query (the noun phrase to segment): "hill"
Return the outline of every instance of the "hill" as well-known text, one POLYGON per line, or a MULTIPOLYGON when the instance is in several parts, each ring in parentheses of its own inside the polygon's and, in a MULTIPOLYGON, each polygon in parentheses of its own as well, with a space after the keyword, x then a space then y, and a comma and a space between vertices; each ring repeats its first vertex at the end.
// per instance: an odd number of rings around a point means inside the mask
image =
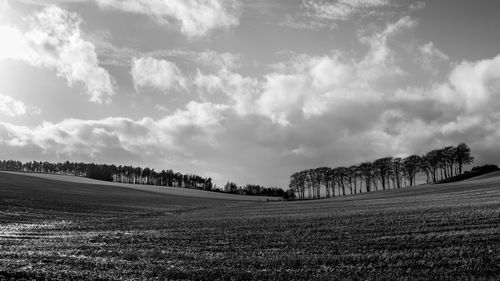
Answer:
POLYGON ((495 280, 500 273, 500 177, 492 177, 463 182, 384 191, 320 200, 289 202, 259 202, 177 195, 132 189, 118 186, 58 181, 15 174, 0 173, 0 261, 0 279, 203 279, 207 280, 225 279, 240 280, 369 279, 399 280, 403 279, 478 280, 495 280))
MULTIPOLYGON (((47 183, 52 184, 54 180, 59 182, 54 185, 59 187, 58 191, 63 191, 67 193, 77 192, 81 189, 91 189, 95 196, 99 198, 101 193, 105 194, 109 192, 126 196, 130 194, 141 194, 140 191, 144 192, 165 195, 196 198, 206 200, 210 199, 219 200, 246 201, 259 201, 276 200, 276 197, 254 196, 245 196, 234 194, 212 192, 195 189, 160 186, 119 183, 97 180, 84 177, 71 176, 51 174, 36 173, 2 172, 6 174, 39 178, 44 180, 40 188, 42 189, 47 183), (71 183, 71 189, 65 188, 71 183)), ((190 200, 196 203, 197 200, 190 200)))
POLYGON ((467 181, 474 181, 487 179, 492 178, 496 178, 500 177, 500 171, 493 171, 495 172, 491 172, 478 176, 468 179, 464 180, 467 181))

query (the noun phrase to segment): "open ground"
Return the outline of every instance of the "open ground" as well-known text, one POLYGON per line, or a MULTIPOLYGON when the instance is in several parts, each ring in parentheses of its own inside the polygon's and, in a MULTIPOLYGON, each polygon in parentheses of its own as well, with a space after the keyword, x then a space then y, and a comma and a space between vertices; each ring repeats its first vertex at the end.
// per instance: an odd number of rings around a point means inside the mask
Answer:
POLYGON ((132 279, 241 280, 330 280, 334 279, 395 280, 472 280, 496 280, 500 275, 500 174, 458 183, 423 186, 398 190, 389 190, 330 199, 289 202, 266 202, 258 198, 187 190, 188 194, 168 189, 143 187, 135 188, 98 182, 79 182, 63 177, 58 180, 0 172, 0 279, 71 279, 114 280, 132 279))

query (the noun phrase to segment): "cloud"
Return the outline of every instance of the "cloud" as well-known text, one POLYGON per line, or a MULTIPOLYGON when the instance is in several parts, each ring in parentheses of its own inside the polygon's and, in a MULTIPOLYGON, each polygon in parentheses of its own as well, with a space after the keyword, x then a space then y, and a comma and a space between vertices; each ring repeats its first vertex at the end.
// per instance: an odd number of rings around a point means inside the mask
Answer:
POLYGON ((492 158, 491 152, 496 157, 500 156, 493 148, 500 140, 497 128, 500 127, 500 104, 499 100, 500 86, 500 55, 490 59, 481 60, 473 62, 464 61, 456 65, 449 73, 446 80, 426 88, 417 88, 399 89, 394 96, 389 96, 388 105, 384 110, 381 121, 376 124, 374 128, 387 133, 392 139, 391 143, 400 147, 402 151, 407 151, 413 153, 423 153, 430 147, 438 147, 465 142, 471 146, 478 161, 484 163, 492 158))
POLYGON ((478 114, 484 116, 490 114, 493 120, 498 117, 500 108, 500 55, 491 59, 487 59, 474 62, 464 61, 454 67, 449 76, 447 83, 438 84, 433 87, 432 95, 437 101, 451 106, 460 113, 471 114, 475 115, 478 114))
MULTIPOLYGON (((4 122, 0 122, 0 145, 19 148, 28 147, 52 158, 73 159, 79 159, 89 161, 114 161, 130 157, 127 162, 143 159, 143 157, 163 157, 167 155, 177 158, 187 158, 190 150, 201 149, 217 145, 214 135, 223 130, 221 125, 224 120, 223 112, 228 108, 226 106, 207 103, 189 102, 185 108, 158 120, 147 118, 136 120, 125 118, 112 117, 98 120, 67 119, 57 123, 46 122, 36 127, 19 126, 4 122)), ((21 156, 29 158, 30 154, 21 156)))
POLYGON ((202 36, 215 29, 226 28, 239 25, 239 13, 240 3, 235 0, 224 1, 220 0, 207 1, 203 0, 192 0, 188 1, 180 0, 156 0, 152 1, 146 0, 95 0, 102 8, 111 8, 127 12, 147 15, 163 25, 170 25, 174 24, 179 25, 182 33, 190 37, 197 37, 202 36))
MULTIPOLYGON (((404 31, 414 27, 416 23, 411 17, 405 17, 388 24, 378 32, 359 37, 360 42, 368 46, 368 51, 360 59, 354 60, 338 50, 321 56, 297 55, 277 65, 261 79, 247 77, 225 68, 209 73, 199 70, 191 84, 207 100, 215 100, 226 106, 220 118, 226 120, 215 137, 226 150, 219 153, 198 151, 199 159, 212 159, 224 174, 246 179, 245 172, 235 167, 240 163, 245 163, 245 170, 259 171, 263 181, 275 182, 278 177, 284 186, 290 173, 299 169, 325 165, 350 165, 388 155, 405 155, 425 152, 432 148, 466 142, 475 150, 478 161, 485 161, 488 157, 487 151, 500 141, 500 135, 495 131, 500 125, 500 105, 496 96, 499 91, 499 57, 475 62, 463 62, 455 66, 444 81, 420 88, 401 88, 396 84, 386 85, 407 75, 400 66, 392 45, 393 38, 404 31), (258 161, 250 160, 253 155, 263 155, 258 161), (273 175, 265 170, 272 169, 273 175)), ((446 56, 431 44, 424 44, 418 49, 421 53, 445 60, 446 56)))
MULTIPOLYGON (((155 53, 140 53, 135 50, 124 52, 123 56, 132 56, 132 66, 129 60, 120 58, 120 62, 127 61, 137 88, 152 87, 165 91, 179 90, 200 95, 179 109, 166 108, 156 105, 159 111, 170 112, 162 118, 108 118, 97 120, 67 119, 57 123, 45 122, 38 126, 17 126, 5 122, 0 122, 0 147, 14 156, 66 159, 119 163, 123 162, 202 172, 211 171, 220 176, 220 182, 235 179, 239 183, 278 184, 285 188, 290 174, 296 170, 325 165, 349 165, 387 155, 405 155, 411 153, 422 153, 430 149, 466 141, 480 161, 491 159, 492 153, 500 156, 495 147, 500 140, 499 126, 500 57, 457 63, 433 84, 410 88, 405 81, 413 79, 412 67, 405 67, 404 63, 414 63, 418 67, 426 59, 434 63, 438 60, 449 61, 444 53, 431 43, 415 45, 416 54, 423 61, 399 61, 396 37, 418 24, 411 17, 404 17, 396 21, 385 25, 376 32, 364 33, 358 36, 366 51, 353 59, 352 52, 333 51, 316 55, 294 55, 262 75, 247 76, 238 54, 168 50, 155 53), (196 69, 186 68, 194 63, 196 69)), ((10 53, 9 57, 22 57, 34 47, 25 44, 27 32, 20 32, 17 28, 4 27, 2 32, 21 44, 0 54, 10 53)), ((64 45, 69 35, 53 35, 43 32, 55 42, 51 45, 64 45)), ((36 47, 37 52, 45 52, 53 57, 58 57, 48 43, 48 48, 36 47)), ((361 8, 350 17, 366 12, 361 8)), ((439 73, 443 72, 443 68, 435 68, 439 73)))
POLYGON ((212 50, 208 50, 195 54, 195 61, 203 65, 218 69, 232 69, 239 68, 242 64, 241 57, 240 55, 226 52, 224 53, 219 53, 212 50))
POLYGON ((414 21, 408 17, 404 17, 394 23, 390 23, 381 31, 366 37, 360 37, 361 42, 367 44, 370 48, 364 57, 358 61, 349 59, 339 51, 334 51, 331 55, 317 56, 299 55, 289 63, 281 64, 278 71, 267 75, 266 80, 263 84, 263 92, 256 102, 256 111, 271 118, 275 122, 284 125, 294 123, 297 118, 311 118, 323 115, 329 111, 336 111, 340 119, 348 119, 339 113, 344 113, 353 120, 360 119, 350 113, 349 108, 360 106, 364 107, 383 98, 384 94, 378 88, 379 84, 385 91, 384 83, 404 74, 394 59, 393 51, 388 47, 388 40, 403 30, 414 26, 414 21))
POLYGON ((426 3, 422 1, 417 1, 416 3, 412 3, 409 7, 409 10, 412 11, 416 11, 424 9, 426 7, 426 3))
POLYGON ((153 87, 162 90, 168 90, 173 89, 180 90, 186 88, 186 80, 184 75, 175 63, 165 60, 158 60, 151 57, 143 57, 139 58, 134 58, 132 62, 131 74, 136 88, 143 87, 153 87))
POLYGON ((9 4, 8 0, 0 0, 0 12, 2 12, 8 9, 9 8, 9 4))
MULTIPOLYGON (((498 94, 500 90, 500 55, 491 59, 456 64, 443 82, 417 88, 401 88, 395 85, 386 88, 385 82, 401 78, 404 73, 401 69, 390 46, 390 39, 416 24, 411 18, 406 17, 389 24, 379 32, 359 39, 370 47, 365 56, 358 60, 353 60, 337 50, 322 56, 298 55, 274 68, 274 72, 266 74, 263 80, 257 80, 256 95, 245 102, 248 111, 244 121, 240 121, 228 129, 224 139, 228 147, 244 141, 249 154, 263 153, 265 161, 276 167, 285 162, 288 170, 273 169, 274 173, 286 178, 293 170, 324 165, 350 165, 388 155, 403 155, 423 153, 433 148, 465 142, 471 145, 479 162, 489 161, 492 148, 500 141, 500 135, 497 131, 500 126, 500 104, 498 94)), ((212 88, 223 89, 225 84, 224 79, 234 73, 226 72, 218 75, 201 75, 204 86, 212 84, 212 88)), ((425 44, 419 49, 424 53, 446 60, 446 56, 431 44, 425 44)), ((251 162, 252 169, 259 170, 258 164, 251 162)), ((250 161, 242 156, 241 161, 250 161)))
POLYGON ((388 39, 406 29, 413 28, 417 24, 415 20, 408 16, 406 16, 401 18, 397 21, 393 23, 388 23, 385 28, 382 32, 375 33, 369 36, 360 36, 359 38, 361 42, 366 44, 371 48, 365 58, 366 62, 378 64, 386 62, 393 62, 393 58, 391 49, 387 46, 388 39))
POLYGON ((366 15, 370 14, 371 11, 385 7, 390 5, 390 0, 350 0, 322 1, 307 0, 302 3, 301 7, 302 11, 295 17, 288 16, 285 25, 296 28, 311 28, 326 27, 335 28, 339 22, 347 21, 355 16, 366 15))
MULTIPOLYGON (((247 102, 250 106, 244 114, 237 111, 230 94, 225 95, 227 101, 219 103, 190 101, 185 107, 159 119, 145 118, 137 120, 126 118, 109 118, 98 120, 69 119, 56 123, 44 123, 36 127, 16 126, 0 121, 0 148, 32 160, 35 154, 43 158, 68 159, 114 163, 128 163, 198 172, 208 172, 207 176, 216 175, 218 185, 232 179, 242 183, 274 184, 286 187, 289 175, 297 170, 320 166, 350 165, 388 155, 405 155, 425 152, 433 148, 465 142, 469 144, 479 164, 500 157, 496 147, 500 140, 500 106, 498 94, 500 90, 500 55, 494 58, 471 62, 465 61, 455 65, 445 80, 427 87, 415 88, 387 88, 383 91, 377 90, 376 84, 358 82, 365 77, 359 73, 364 58, 354 62, 338 51, 324 56, 300 56, 287 63, 280 69, 266 75, 263 81, 255 80, 255 92, 247 102)), ((200 82, 200 90, 207 91, 207 95, 247 83, 244 76, 226 70, 213 74, 213 82, 200 82)), ((378 80, 393 79, 381 76, 378 80)))
POLYGON ((304 2, 303 6, 308 10, 315 16, 321 19, 326 19, 334 21, 343 21, 347 20, 356 13, 361 12, 365 9, 381 7, 389 5, 390 1, 388 0, 339 0, 332 3, 328 2, 316 1, 308 1, 304 2))
POLYGON ((243 76, 237 73, 231 71, 226 68, 222 68, 214 74, 204 74, 199 69, 194 79, 192 84, 203 99, 210 100, 214 100, 221 99, 221 101, 230 106, 240 115, 247 115, 255 112, 254 105, 254 101, 259 94, 261 89, 261 86, 257 79, 243 76))
POLYGON ((274 122, 278 123, 285 126, 290 124, 289 119, 293 114, 300 114, 301 105, 303 104, 308 95, 306 87, 307 85, 307 78, 299 74, 292 74, 288 75, 284 74, 271 74, 266 77, 266 82, 264 86, 264 91, 257 101, 257 112, 267 116, 274 122))
POLYGON ((22 101, 16 100, 11 97, 7 95, 0 94, 0 114, 11 117, 17 117, 27 115, 37 115, 41 114, 41 110, 36 107, 28 106, 24 103, 22 101))
POLYGON ((419 46, 419 57, 416 59, 423 69, 428 72, 435 76, 440 73, 438 67, 441 63, 449 61, 449 57, 436 47, 434 46, 433 42, 429 42, 419 46))
POLYGON ((2 38, 3 44, 0 44, 0 60, 9 59, 24 59, 27 53, 27 47, 22 34, 17 28, 9 26, 0 26, 0 38, 2 38))
POLYGON ((83 39, 81 35, 81 27, 82 20, 77 14, 66 11, 56 6, 49 6, 31 16, 29 20, 31 28, 25 33, 14 27, 4 26, 0 27, 0 36, 4 42, 0 48, 1 53, 0 59, 12 59, 25 61, 33 66, 54 69, 59 77, 65 78, 69 86, 81 83, 85 88, 86 94, 90 96, 90 100, 98 103, 109 102, 111 97, 114 93, 114 81, 108 72, 100 66, 95 49, 93 44, 83 39))

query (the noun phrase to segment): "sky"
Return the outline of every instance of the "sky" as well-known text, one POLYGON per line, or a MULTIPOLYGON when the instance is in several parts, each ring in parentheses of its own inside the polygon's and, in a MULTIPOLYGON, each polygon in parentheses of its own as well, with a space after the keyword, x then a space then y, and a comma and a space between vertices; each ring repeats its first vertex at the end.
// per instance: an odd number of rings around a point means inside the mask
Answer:
POLYGON ((220 186, 231 180, 241 185, 250 183, 287 188, 290 174, 300 170, 324 166, 348 166, 382 157, 421 154, 436 148, 467 142, 476 160, 475 165, 500 162, 500 38, 500 2, 495 0, 436 0, 432 1, 386 0, 86 0, 0 0, 0 158, 27 161, 79 161, 167 169, 209 177, 220 186))

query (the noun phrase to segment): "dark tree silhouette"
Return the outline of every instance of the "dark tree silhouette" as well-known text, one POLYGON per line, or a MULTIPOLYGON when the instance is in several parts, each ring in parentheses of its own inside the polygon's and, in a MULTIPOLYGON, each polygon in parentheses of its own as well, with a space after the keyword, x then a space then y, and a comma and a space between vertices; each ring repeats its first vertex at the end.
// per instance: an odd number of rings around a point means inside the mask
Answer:
POLYGON ((474 159, 475 158, 471 155, 471 151, 470 148, 464 143, 462 143, 457 146, 456 151, 456 161, 458 165, 458 174, 462 174, 462 170, 464 165, 467 165, 473 163, 474 159))
POLYGON ((373 162, 373 166, 376 172, 376 174, 382 186, 382 189, 385 190, 386 186, 389 182, 389 175, 391 167, 392 161, 392 157, 384 157, 386 158, 381 158, 376 160, 373 162))
POLYGON ((289 188, 297 194, 299 199, 305 199, 305 191, 307 188, 309 198, 319 198, 323 193, 327 198, 337 195, 347 195, 346 189, 348 189, 350 194, 355 194, 362 191, 371 192, 379 189, 379 184, 384 189, 399 188, 416 185, 416 177, 418 173, 425 173, 427 183, 439 182, 461 174, 463 173, 463 166, 471 164, 474 159, 471 154, 470 148, 466 144, 462 143, 456 147, 450 146, 439 149, 435 149, 427 153, 422 156, 414 155, 409 156, 403 159, 399 157, 386 157, 378 159, 372 162, 365 162, 358 165, 353 165, 348 168, 342 167, 333 168, 323 167, 301 171, 293 174, 290 178, 290 183, 289 188), (324 186, 324 192, 321 191, 324 186))

